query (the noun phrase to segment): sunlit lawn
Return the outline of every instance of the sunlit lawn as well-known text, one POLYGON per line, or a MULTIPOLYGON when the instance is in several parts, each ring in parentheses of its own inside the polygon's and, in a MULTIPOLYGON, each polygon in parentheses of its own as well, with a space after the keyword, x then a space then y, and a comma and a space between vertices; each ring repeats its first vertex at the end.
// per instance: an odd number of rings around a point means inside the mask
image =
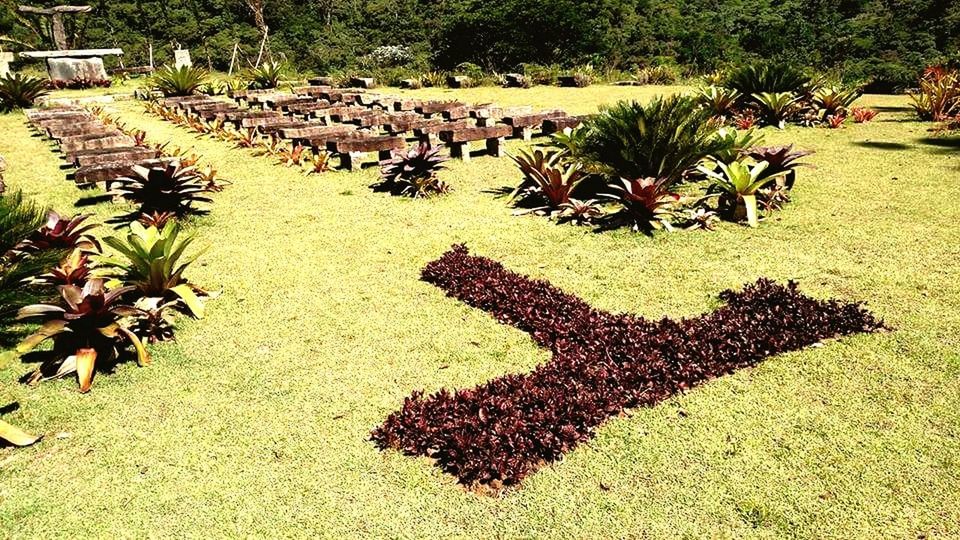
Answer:
MULTIPOLYGON (((0 529, 8 536, 192 536, 587 537, 904 537, 960 535, 960 153, 957 139, 931 139, 926 126, 912 121, 904 98, 869 96, 863 102, 882 109, 874 123, 829 129, 764 130, 769 143, 792 143, 817 151, 799 177, 792 204, 755 230, 726 223, 715 232, 685 232, 647 237, 624 230, 600 234, 533 216, 519 217, 489 190, 518 182, 508 159, 452 163, 444 178, 456 191, 432 200, 406 200, 370 191, 376 170, 309 177, 145 115, 135 101, 115 104, 128 123, 146 129, 149 139, 192 147, 234 184, 217 196, 211 214, 192 223, 209 248, 188 277, 221 295, 210 303, 203 321, 181 321, 177 342, 154 348, 155 364, 145 369, 126 363, 111 376, 98 376, 91 394, 81 395, 70 380, 28 388, 15 382, 30 367, 19 364, 2 371, 1 401, 23 406, 3 418, 46 436, 32 449, 0 449, 0 529), (545 279, 601 308, 653 317, 693 315, 716 307, 716 293, 762 277, 797 280, 812 295, 865 301, 897 331, 855 337, 779 357, 651 408, 636 410, 603 426, 595 439, 498 499, 468 492, 425 460, 379 451, 368 441, 369 432, 413 390, 471 386, 507 372, 526 371, 549 357, 528 336, 456 301, 418 279, 420 269, 456 242, 524 273, 545 279)), ((8 183, 47 204, 71 213, 83 193, 66 180, 46 142, 30 135, 21 114, 0 116, 0 153, 9 161, 8 183)), ((592 86, 585 88, 422 90, 417 95, 590 112, 599 104, 672 89, 592 86)), ((83 208, 103 220, 125 209, 109 202, 83 208)))

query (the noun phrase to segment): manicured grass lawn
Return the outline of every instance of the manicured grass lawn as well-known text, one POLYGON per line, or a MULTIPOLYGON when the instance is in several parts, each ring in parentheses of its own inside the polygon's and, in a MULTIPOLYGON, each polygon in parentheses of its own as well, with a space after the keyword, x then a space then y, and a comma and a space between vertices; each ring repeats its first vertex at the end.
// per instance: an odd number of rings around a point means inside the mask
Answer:
MULTIPOLYGON (((869 96, 862 103, 882 108, 877 121, 840 130, 810 129, 765 130, 768 144, 792 142, 817 152, 800 174, 791 205, 755 230, 724 223, 716 232, 685 232, 647 237, 624 230, 600 234, 533 216, 520 217, 488 191, 518 181, 509 159, 453 162, 444 178, 456 191, 430 201, 395 198, 368 190, 376 170, 308 177, 145 115, 134 101, 115 105, 127 122, 147 130, 149 140, 191 146, 233 183, 194 225, 210 248, 188 277, 221 294, 199 322, 181 321, 177 342, 154 348, 153 366, 122 365, 113 376, 98 376, 92 393, 80 396, 71 380, 27 388, 15 382, 28 368, 17 364, 1 372, 0 402, 20 401, 22 409, 3 418, 47 437, 32 449, 0 449, 0 529, 12 536, 219 535, 267 536, 662 537, 903 537, 960 535, 960 153, 957 139, 928 140, 927 125, 913 122, 904 98, 869 96), (863 301, 897 331, 853 337, 770 359, 756 368, 722 378, 654 408, 636 410, 603 426, 592 440, 498 499, 468 492, 425 460, 376 450, 368 434, 414 390, 469 387, 503 373, 524 371, 549 358, 527 335, 453 299, 418 279, 422 266, 458 242, 521 273, 545 279, 603 309, 653 317, 694 315, 717 307, 716 293, 764 277, 799 280, 806 293, 863 301)), ((0 153, 9 161, 8 184, 69 213, 83 193, 65 180, 55 154, 14 115, 0 116, 0 153)), ((585 89, 418 91, 414 94, 589 112, 599 104, 626 97, 646 98, 665 89, 596 87, 585 89)), ((86 207, 102 220, 120 212, 116 204, 86 207)))

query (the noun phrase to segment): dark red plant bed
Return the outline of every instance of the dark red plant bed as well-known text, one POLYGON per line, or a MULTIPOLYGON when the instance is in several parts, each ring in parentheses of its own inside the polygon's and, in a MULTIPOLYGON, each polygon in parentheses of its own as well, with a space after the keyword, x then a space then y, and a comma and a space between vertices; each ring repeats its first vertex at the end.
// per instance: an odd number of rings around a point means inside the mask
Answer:
POLYGON ((799 293, 794 282, 784 286, 763 278, 739 292, 728 290, 719 294, 726 306, 693 319, 650 321, 628 314, 613 314, 594 309, 582 300, 546 283, 511 272, 494 260, 469 255, 465 246, 457 246, 424 268, 422 278, 469 305, 490 312, 499 321, 529 332, 537 343, 553 352, 553 359, 529 373, 504 375, 477 387, 453 392, 444 389, 428 397, 416 391, 371 436, 380 449, 395 448, 411 455, 431 456, 442 470, 458 477, 462 484, 496 489, 517 484, 527 475, 592 437, 595 427, 627 408, 652 405, 705 381, 756 364, 768 356, 805 347, 829 338, 884 329, 883 323, 858 304, 816 300, 799 293))

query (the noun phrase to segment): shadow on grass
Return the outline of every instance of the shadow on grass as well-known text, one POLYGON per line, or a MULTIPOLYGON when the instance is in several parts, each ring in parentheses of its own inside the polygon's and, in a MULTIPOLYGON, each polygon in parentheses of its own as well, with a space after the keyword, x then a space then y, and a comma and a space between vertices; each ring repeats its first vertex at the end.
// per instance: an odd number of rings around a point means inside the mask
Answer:
POLYGON ((956 156, 960 157, 960 137, 953 136, 951 137, 923 137, 916 140, 916 142, 924 146, 927 153, 935 155, 952 156, 956 156))
POLYGON ((913 147, 903 143, 884 141, 858 141, 851 143, 857 146, 870 149, 896 151, 904 151, 909 150, 913 147))

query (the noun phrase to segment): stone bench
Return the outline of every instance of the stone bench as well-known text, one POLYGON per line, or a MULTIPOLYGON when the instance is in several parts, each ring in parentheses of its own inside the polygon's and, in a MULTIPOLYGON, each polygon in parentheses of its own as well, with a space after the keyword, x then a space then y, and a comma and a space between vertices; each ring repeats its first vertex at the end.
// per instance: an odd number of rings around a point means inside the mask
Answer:
POLYGON ((407 111, 415 111, 416 109, 424 104, 424 100, 410 99, 398 99, 393 101, 392 105, 394 111, 400 112, 407 111))
POLYGON ((110 182, 122 177, 128 177, 135 174, 134 166, 149 167, 153 167, 159 165, 165 165, 178 159, 174 157, 165 157, 163 158, 151 159, 135 161, 124 161, 103 163, 81 167, 76 170, 71 176, 77 184, 93 184, 99 182, 107 182, 107 188, 110 182))
POLYGON ((340 158, 340 167, 347 170, 353 171, 361 168, 364 155, 371 152, 377 152, 379 161, 390 159, 392 151, 405 148, 405 143, 402 138, 391 136, 352 136, 334 140, 327 141, 327 150, 340 158))
POLYGON ((326 100, 332 103, 336 103, 353 104, 357 94, 363 93, 363 89, 347 88, 345 89, 331 89, 323 92, 319 92, 318 97, 326 100), (346 99, 344 99, 344 95, 347 95, 346 99))
POLYGON ((447 130, 439 132, 439 138, 449 146, 451 157, 458 158, 466 161, 470 161, 470 143, 474 141, 485 141, 487 154, 496 157, 501 157, 504 138, 512 134, 513 130, 510 126, 500 124, 486 127, 475 127, 453 130, 447 130))
POLYGON ((333 89, 331 86, 307 86, 303 87, 296 87, 292 89, 292 93, 303 96, 321 97, 320 94, 322 92, 327 92, 333 89))
POLYGON ((457 101, 433 101, 431 102, 424 102, 414 109, 416 112, 428 118, 435 114, 438 114, 460 109, 465 107, 465 104, 457 101))
POLYGON ((143 147, 131 146, 126 147, 98 148, 77 150, 70 152, 64 154, 64 158, 67 163, 76 163, 80 159, 89 156, 93 156, 128 151, 138 149, 143 147))
POLYGON ((119 131, 113 126, 107 126, 100 122, 93 123, 67 124, 59 124, 55 126, 47 127, 48 136, 52 139, 59 141, 65 139, 86 135, 105 135, 117 133, 119 131))
POLYGON ((312 86, 324 86, 331 87, 336 85, 336 81, 333 77, 322 76, 318 77, 313 77, 308 79, 308 83, 312 86))
POLYGON ((139 162, 145 160, 159 158, 159 153, 156 149, 141 147, 124 147, 112 149, 112 151, 98 154, 76 155, 74 159, 71 163, 75 166, 80 167, 87 167, 104 163, 129 162, 139 162))
POLYGON ((315 103, 318 98, 307 96, 300 96, 291 94, 272 98, 266 100, 265 105, 269 109, 286 111, 288 107, 293 105, 315 103))
POLYGON ((282 115, 274 111, 270 111, 274 115, 266 116, 245 116, 236 121, 237 129, 256 128, 273 125, 278 125, 291 122, 292 120, 288 117, 282 115))
POLYGON ((278 133, 280 129, 290 128, 307 127, 315 125, 317 123, 291 119, 293 118, 281 116, 277 118, 265 118, 245 119, 241 121, 241 128, 258 128, 262 134, 278 133))
POLYGON ((588 117, 582 116, 565 116, 567 117, 551 118, 545 119, 542 124, 542 135, 549 135, 560 132, 568 133, 571 130, 579 126, 588 117))
POLYGON ((357 131, 357 126, 349 125, 333 126, 321 125, 315 124, 306 126, 286 128, 279 129, 279 136, 283 139, 303 143, 312 147, 320 149, 326 149, 326 137, 337 137, 353 133, 357 131))
POLYGON ((113 135, 97 136, 82 136, 78 138, 70 138, 62 139, 60 143, 60 151, 67 154, 79 150, 83 150, 101 148, 114 148, 135 146, 135 142, 133 138, 121 133, 113 135))
POLYGON ((48 128, 58 126, 74 124, 80 122, 87 122, 96 119, 92 114, 84 112, 79 112, 75 113, 71 112, 55 116, 50 116, 37 119, 31 121, 31 125, 40 132, 45 133, 48 128))
POLYGON ((477 119, 478 125, 482 127, 496 124, 498 120, 504 117, 531 114, 533 111, 532 107, 527 106, 509 107, 505 108, 490 104, 484 104, 480 105, 474 105, 469 112, 471 117, 477 119))
POLYGON ((505 116, 500 120, 514 129, 513 136, 521 138, 525 141, 531 140, 534 129, 540 129, 544 121, 548 119, 554 119, 569 116, 564 111, 556 110, 536 113, 510 116, 505 116))
POLYGON ((439 133, 443 131, 453 131, 477 127, 475 122, 468 120, 457 120, 459 121, 449 122, 438 121, 434 123, 427 124, 413 130, 414 136, 418 139, 420 143, 425 144, 429 146, 433 146, 439 133))
POLYGON ((314 111, 313 116, 315 118, 321 118, 325 119, 329 122, 341 122, 345 119, 348 119, 355 115, 363 113, 369 113, 368 109, 362 107, 348 106, 344 106, 340 106, 332 107, 325 109, 314 111))
POLYGON ((326 100, 321 100, 310 103, 304 103, 291 105, 286 108, 288 113, 295 116, 301 116, 306 119, 312 117, 314 112, 334 107, 337 105, 332 105, 326 100))
POLYGON ((473 86, 473 80, 469 76, 455 75, 447 76, 446 81, 448 87, 454 89, 468 88, 473 86))

